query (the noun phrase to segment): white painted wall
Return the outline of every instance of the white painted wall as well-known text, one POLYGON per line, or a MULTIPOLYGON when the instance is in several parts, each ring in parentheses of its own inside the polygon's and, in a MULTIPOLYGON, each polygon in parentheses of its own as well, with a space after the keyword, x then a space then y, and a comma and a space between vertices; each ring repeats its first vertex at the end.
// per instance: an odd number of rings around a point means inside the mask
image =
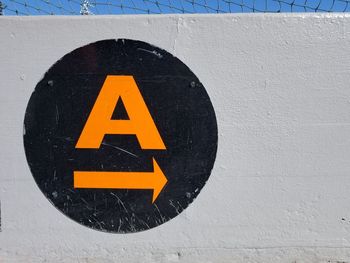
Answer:
POLYGON ((189 262, 350 262, 350 14, 253 14, 248 15, 125 16, 57 17, 0 17, 0 191, 2 226, 0 234, 0 262, 189 262), (110 38, 126 38, 142 40, 161 47, 175 55, 191 68, 207 89, 217 114, 219 133, 219 144, 217 158, 211 177, 197 199, 181 215, 158 227, 144 232, 132 234, 107 234, 84 227, 67 218, 49 203, 34 182, 25 158, 22 136, 22 130, 25 108, 34 87, 51 65, 67 53, 78 47, 95 41, 110 38))

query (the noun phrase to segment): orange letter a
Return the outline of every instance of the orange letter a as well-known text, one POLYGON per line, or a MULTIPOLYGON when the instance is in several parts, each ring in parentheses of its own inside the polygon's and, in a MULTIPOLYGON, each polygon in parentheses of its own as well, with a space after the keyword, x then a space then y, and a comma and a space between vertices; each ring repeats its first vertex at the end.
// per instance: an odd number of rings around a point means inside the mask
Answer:
POLYGON ((166 148, 152 118, 133 77, 131 76, 120 76, 108 75, 103 85, 86 123, 80 136, 75 148, 90 148, 99 149, 105 134, 116 134, 120 135, 124 134, 132 134, 136 135, 142 149, 156 149, 165 150, 166 148), (123 103, 130 120, 111 120, 119 96, 123 103))

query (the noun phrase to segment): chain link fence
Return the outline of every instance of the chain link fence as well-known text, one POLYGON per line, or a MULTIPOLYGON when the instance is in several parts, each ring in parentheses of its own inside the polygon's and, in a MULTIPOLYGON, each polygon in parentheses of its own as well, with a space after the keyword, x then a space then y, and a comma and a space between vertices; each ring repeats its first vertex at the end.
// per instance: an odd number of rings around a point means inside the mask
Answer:
POLYGON ((350 12, 350 0, 0 0, 0 15, 84 15, 125 14, 158 14, 181 13, 235 13, 258 12, 271 12, 275 13, 282 12, 350 12))

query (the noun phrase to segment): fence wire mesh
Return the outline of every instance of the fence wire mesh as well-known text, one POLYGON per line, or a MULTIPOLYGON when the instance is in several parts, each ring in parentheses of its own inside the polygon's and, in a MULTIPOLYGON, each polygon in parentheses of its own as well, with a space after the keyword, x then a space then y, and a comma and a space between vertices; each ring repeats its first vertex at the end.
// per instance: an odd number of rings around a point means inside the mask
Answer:
POLYGON ((350 0, 0 0, 0 14, 7 15, 91 15, 95 14, 99 15, 106 14, 158 14, 181 13, 236 13, 261 12, 350 12, 350 0))

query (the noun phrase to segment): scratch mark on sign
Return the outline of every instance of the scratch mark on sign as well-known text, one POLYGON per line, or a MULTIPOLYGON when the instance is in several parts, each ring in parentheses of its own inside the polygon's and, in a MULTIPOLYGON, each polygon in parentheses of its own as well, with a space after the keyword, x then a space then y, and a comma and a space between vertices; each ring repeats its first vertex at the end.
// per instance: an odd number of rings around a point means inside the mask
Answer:
POLYGON ((142 51, 143 51, 154 55, 161 59, 162 57, 163 59, 163 55, 159 53, 155 50, 153 50, 153 51, 141 48, 136 49, 142 51))
POLYGON ((174 208, 177 214, 180 214, 180 212, 178 208, 178 207, 175 206, 173 202, 173 200, 169 200, 169 204, 174 208))
POLYGON ((122 221, 120 217, 119 221, 118 230, 119 233, 120 231, 120 229, 122 225, 122 221))
POLYGON ((83 198, 80 198, 82 202, 83 201, 85 203, 85 207, 89 210, 90 210, 90 211, 94 209, 90 206, 89 207, 89 203, 83 198))
POLYGON ((109 193, 117 199, 117 203, 121 205, 126 213, 128 214, 128 210, 126 208, 124 204, 119 197, 115 194, 111 192, 109 193))
POLYGON ((55 117, 56 123, 56 125, 58 125, 59 119, 59 112, 57 104, 55 105, 56 113, 55 117))
POLYGON ((139 157, 137 155, 130 152, 122 148, 109 144, 108 144, 104 142, 103 142, 100 144, 107 146, 117 149, 130 155, 137 158, 139 157))
MULTIPOLYGON (((102 231, 104 229, 102 225, 103 223, 104 222, 99 222, 95 217, 91 217, 93 220, 98 226, 102 231)), ((89 220, 90 222, 90 219, 89 220)))
POLYGON ((158 207, 155 203, 154 205, 156 208, 156 209, 158 212, 163 222, 162 223, 166 222, 166 218, 163 216, 158 207))
POLYGON ((144 225, 149 229, 151 228, 144 220, 140 219, 139 218, 139 222, 143 224, 144 225))

